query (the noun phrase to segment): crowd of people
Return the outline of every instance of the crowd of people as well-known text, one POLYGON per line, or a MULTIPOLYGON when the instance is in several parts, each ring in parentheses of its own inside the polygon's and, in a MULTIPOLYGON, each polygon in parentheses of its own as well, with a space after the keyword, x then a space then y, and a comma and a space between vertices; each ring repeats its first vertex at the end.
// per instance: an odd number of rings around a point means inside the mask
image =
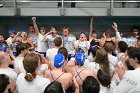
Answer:
POLYGON ((17 32, 14 30, 9 30, 9 38, 5 39, 1 34, 0 37, 0 93, 140 93, 140 72, 139 74, 140 68, 140 43, 139 28, 135 26, 131 30, 131 36, 127 37, 123 37, 123 32, 118 30, 118 26, 117 23, 113 22, 112 27, 114 31, 116 36, 111 36, 111 30, 107 29, 99 39, 97 31, 93 31, 93 17, 90 18, 90 26, 89 37, 87 38, 85 33, 81 32, 78 39, 72 34, 69 27, 63 27, 63 36, 57 34, 57 28, 53 26, 50 29, 50 31, 47 31, 46 27, 42 26, 39 28, 36 21, 36 17, 32 17, 33 25, 29 25, 29 31, 21 31, 17 32))

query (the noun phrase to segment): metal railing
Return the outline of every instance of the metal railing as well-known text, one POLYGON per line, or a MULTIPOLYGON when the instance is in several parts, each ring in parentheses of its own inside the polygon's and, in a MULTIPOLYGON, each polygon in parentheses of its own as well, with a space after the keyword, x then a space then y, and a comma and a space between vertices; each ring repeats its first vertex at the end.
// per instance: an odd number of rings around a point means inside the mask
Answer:
MULTIPOLYGON (((20 1, 18 0, 14 0, 14 9, 15 15, 18 15, 17 11, 18 9, 17 8, 17 4, 20 3, 60 3, 58 2, 62 3, 61 10, 62 14, 61 12, 62 16, 64 13, 64 3, 74 3, 72 2, 79 3, 110 3, 110 15, 114 15, 113 14, 114 3, 140 3, 140 0, 130 0, 132 1, 128 0, 122 0, 124 1, 120 0, 110 0, 104 1, 106 0, 102 1, 95 0, 93 1, 84 0, 78 1, 74 0, 74 1, 71 0, 67 1, 63 0, 55 1, 48 0, 50 1, 30 1, 24 0, 20 1)), ((4 3, 8 3, 13 2, 12 0, 3 0, 4 3)))

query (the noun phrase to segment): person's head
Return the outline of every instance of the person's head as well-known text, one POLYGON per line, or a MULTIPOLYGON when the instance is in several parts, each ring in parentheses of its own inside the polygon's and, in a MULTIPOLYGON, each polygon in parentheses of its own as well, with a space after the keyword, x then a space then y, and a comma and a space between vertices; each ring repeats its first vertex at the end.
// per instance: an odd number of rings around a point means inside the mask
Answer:
POLYGON ((12 29, 10 29, 9 32, 10 37, 14 38, 16 34, 16 32, 12 29))
POLYGON ((111 34, 111 29, 106 29, 105 34, 106 36, 110 36, 111 34))
POLYGON ((62 86, 60 82, 54 81, 55 82, 51 82, 45 89, 44 93, 64 93, 62 86))
POLYGON ((108 56, 107 52, 103 49, 98 49, 96 53, 95 60, 95 62, 99 64, 101 67, 102 68, 107 70, 108 72, 110 68, 109 63, 108 56))
POLYGON ((137 65, 140 65, 140 48, 129 48, 131 49, 127 50, 127 53, 129 57, 129 64, 133 67, 135 68, 137 65))
POLYGON ((8 93, 8 87, 9 88, 11 88, 7 86, 10 84, 9 77, 8 76, 4 74, 0 74, 0 93, 7 93, 5 91, 7 91, 7 92, 8 93))
POLYGON ((97 77, 102 86, 110 88, 111 80, 111 78, 109 72, 105 72, 107 71, 103 69, 99 69, 97 73, 97 77))
POLYGON ((63 34, 64 36, 68 36, 70 32, 70 28, 66 27, 63 27, 63 34))
POLYGON ((27 38, 27 33, 24 31, 21 32, 21 37, 23 38, 27 38))
POLYGON ((123 41, 119 41, 118 44, 118 50, 123 53, 125 53, 125 52, 128 47, 127 43, 123 41))
POLYGON ((99 83, 94 77, 90 76, 88 76, 83 82, 82 87, 83 93, 99 93, 100 89, 100 87, 99 83))
POLYGON ((11 60, 9 56, 8 55, 7 56, 5 52, 1 51, 0 52, 0 67, 1 67, 5 66, 3 67, 7 66, 8 68, 10 61, 11 63, 11 60))
POLYGON ((59 53, 55 55, 54 62, 54 66, 57 68, 61 68, 63 66, 65 58, 63 54, 59 53))
POLYGON ((94 58, 96 55, 97 50, 101 48, 98 46, 94 46, 90 51, 92 54, 94 58))
POLYGON ((40 33, 43 35, 45 35, 47 31, 48 30, 44 27, 46 26, 41 26, 40 29, 40 33))
POLYGON ((30 24, 28 29, 29 31, 29 33, 34 34, 35 33, 35 29, 33 25, 31 24, 30 24))
POLYGON ((105 42, 104 48, 107 52, 112 54, 113 50, 114 50, 114 46, 112 42, 110 41, 106 41, 108 42, 105 42))
POLYGON ((29 53, 31 54, 26 55, 23 61, 23 64, 24 68, 26 71, 25 79, 29 82, 33 81, 36 76, 38 72, 39 62, 40 64, 39 56, 38 55, 34 53, 29 53))
POLYGON ((85 58, 84 53, 81 52, 81 51, 77 51, 79 52, 76 52, 75 57, 75 61, 76 65, 81 66, 83 66, 85 61, 85 58))
POLYGON ((140 36, 138 37, 137 38, 137 44, 136 42, 137 46, 138 47, 140 48, 140 36))
POLYGON ((52 30, 52 35, 57 33, 57 28, 54 26, 53 25, 50 29, 51 32, 52 30))
POLYGON ((0 36, 0 43, 3 43, 4 42, 4 38, 1 34, 0 36))
POLYGON ((64 55, 66 61, 68 57, 68 52, 66 48, 64 47, 62 47, 58 49, 58 53, 60 53, 64 55))
POLYGON ((79 40, 84 41, 86 40, 86 34, 83 32, 81 32, 79 38, 79 40))
POLYGON ((29 50, 29 45, 25 43, 19 43, 16 47, 17 55, 21 54, 22 53, 25 57, 26 53, 27 55, 29 50))
POLYGON ((95 31, 92 32, 92 37, 93 39, 97 39, 97 32, 95 31))
POLYGON ((56 47, 60 47, 62 43, 62 41, 61 37, 57 37, 54 39, 54 43, 56 47))
POLYGON ((125 62, 126 66, 128 70, 134 70, 134 67, 131 66, 129 62, 129 60, 128 58, 125 62))
POLYGON ((139 33, 139 27, 137 26, 135 26, 131 28, 131 32, 132 36, 136 37, 139 33))

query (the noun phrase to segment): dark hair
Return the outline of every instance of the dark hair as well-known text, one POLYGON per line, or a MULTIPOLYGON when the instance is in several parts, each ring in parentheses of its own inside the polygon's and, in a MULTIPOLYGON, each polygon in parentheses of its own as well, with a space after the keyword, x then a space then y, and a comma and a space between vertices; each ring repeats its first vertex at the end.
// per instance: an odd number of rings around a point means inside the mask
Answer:
POLYGON ((36 69, 38 68, 39 60, 39 56, 37 54, 31 53, 26 56, 25 57, 23 61, 23 64, 24 68, 26 71, 25 79, 30 82, 36 77, 36 69))
POLYGON ((133 58, 133 59, 137 58, 139 65, 140 63, 140 48, 131 48, 127 50, 127 51, 129 58, 133 58))
POLYGON ((65 47, 61 47, 60 49, 59 47, 58 53, 60 53, 64 55, 66 61, 68 57, 68 52, 66 48, 65 47))
POLYGON ((128 70, 134 70, 134 67, 131 66, 128 59, 125 61, 126 66, 128 70))
POLYGON ((54 28, 57 32, 57 27, 53 26, 51 26, 50 29, 54 28))
POLYGON ((4 74, 0 74, 0 93, 4 93, 5 90, 10 83, 9 81, 9 77, 8 76, 4 74))
POLYGON ((138 38, 137 36, 137 41, 140 41, 140 35, 138 38))
POLYGON ((61 37, 56 37, 54 40, 54 42, 55 46, 60 47, 62 43, 62 41, 61 37))
POLYGON ((109 72, 107 72, 103 69, 99 69, 97 73, 97 77, 100 83, 105 87, 110 88, 111 80, 111 78, 109 72))
POLYGON ((19 55, 23 50, 24 52, 24 50, 29 48, 29 45, 25 43, 19 43, 16 47, 17 55, 19 55))
POLYGON ((68 27, 63 27, 63 29, 68 29, 69 33, 70 32, 70 28, 68 27))
POLYGON ((121 52, 125 53, 125 52, 128 47, 127 43, 123 41, 119 41, 118 43, 118 47, 121 52))
POLYGON ((136 29, 137 29, 139 33, 139 27, 137 26, 135 26, 131 28, 131 34, 135 28, 136 29))
POLYGON ((34 27, 33 24, 29 24, 28 28, 29 27, 34 27))
POLYGON ((96 45, 95 44, 94 48, 91 48, 90 51, 92 54, 94 58, 96 55, 97 50, 101 48, 100 47, 96 45))
POLYGON ((99 93, 100 89, 100 87, 99 83, 94 77, 90 76, 88 76, 88 78, 87 76, 85 80, 84 80, 82 85, 83 93, 94 93, 92 92, 96 93, 99 93))
POLYGON ((45 89, 44 93, 64 93, 62 86, 60 82, 54 81, 55 82, 51 82, 45 89))

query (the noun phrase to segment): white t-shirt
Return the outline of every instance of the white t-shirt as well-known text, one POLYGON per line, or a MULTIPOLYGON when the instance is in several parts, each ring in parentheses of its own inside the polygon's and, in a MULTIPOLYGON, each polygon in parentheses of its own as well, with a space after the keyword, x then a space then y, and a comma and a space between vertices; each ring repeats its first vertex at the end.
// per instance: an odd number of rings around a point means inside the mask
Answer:
POLYGON ((121 37, 119 32, 116 32, 116 37, 118 41, 125 41, 128 45, 129 46, 134 46, 136 44, 137 40, 136 38, 139 36, 134 37, 132 36, 127 38, 123 37, 121 37))
POLYGON ((36 76, 36 77, 33 81, 29 82, 25 79, 25 73, 22 73, 18 75, 16 83, 18 91, 20 92, 18 93, 44 93, 45 88, 50 84, 50 80, 46 78, 43 78, 39 76, 36 76))
POLYGON ((126 71, 122 79, 119 84, 113 91, 113 93, 140 93, 140 91, 137 92, 133 92, 136 91, 139 89, 140 90, 140 68, 137 68, 137 69, 129 71, 126 71))
POLYGON ((55 60, 54 59, 54 58, 58 51, 58 48, 51 48, 53 49, 48 49, 46 53, 46 57, 48 60, 49 61, 55 60))
POLYGON ((114 56, 110 54, 108 54, 108 59, 110 63, 114 66, 118 63, 118 61, 117 57, 114 56))
POLYGON ((85 65, 84 64, 84 68, 88 69, 89 70, 90 70, 97 75, 97 73, 100 68, 99 64, 95 62, 91 62, 89 63, 85 65))
POLYGON ((37 51, 40 52, 46 52, 48 48, 47 41, 44 41, 43 39, 43 35, 39 33, 38 36, 37 47, 37 51))
POLYGON ((128 46, 132 46, 136 45, 137 39, 138 36, 134 37, 132 36, 128 38, 127 37, 127 42, 128 46))
POLYGON ((51 49, 55 47, 54 40, 55 38, 58 37, 60 37, 60 35, 56 35, 56 37, 55 37, 52 37, 52 35, 47 35, 45 39, 45 42, 47 39, 48 43, 48 48, 51 49))
POLYGON ((8 45, 12 44, 12 39, 14 38, 10 37, 6 40, 6 41, 8 45))
POLYGON ((0 74, 5 74, 11 78, 9 79, 16 80, 17 76, 17 73, 13 70, 15 69, 7 68, 2 69, 4 68, 0 68, 0 74))
POLYGON ((46 64, 42 64, 39 69, 38 74, 41 75, 39 76, 44 75, 46 69, 47 70, 48 69, 48 65, 46 64))
POLYGON ((98 93, 111 93, 109 88, 105 87, 101 85, 100 86, 100 92, 98 93))
POLYGON ((63 40, 63 46, 67 49, 68 53, 68 54, 72 54, 73 56, 75 53, 74 42, 76 41, 76 37, 74 35, 70 34, 66 37, 62 36, 63 40))
MULTIPOLYGON (((90 50, 86 48, 86 41, 82 42, 81 43, 78 39, 75 43, 75 45, 79 43, 78 48, 80 48, 84 50, 86 58, 88 55, 88 50, 90 50)), ((87 42, 90 47, 90 42, 88 40, 87 42)))
POLYGON ((14 66, 15 71, 17 68, 20 72, 21 73, 26 73, 26 72, 23 65, 23 61, 24 57, 18 57, 16 59, 15 57, 14 66))

